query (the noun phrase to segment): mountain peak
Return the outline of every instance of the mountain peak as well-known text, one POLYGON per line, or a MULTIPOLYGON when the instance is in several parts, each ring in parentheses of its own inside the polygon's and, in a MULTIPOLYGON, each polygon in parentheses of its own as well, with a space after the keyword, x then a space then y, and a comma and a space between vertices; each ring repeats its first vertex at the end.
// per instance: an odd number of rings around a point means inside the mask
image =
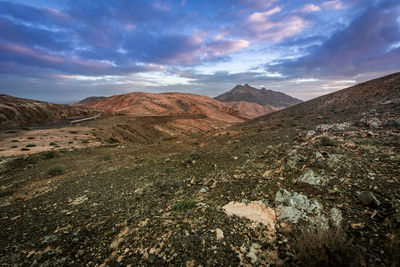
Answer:
POLYGON ((258 104, 263 106, 267 106, 280 108, 284 108, 303 102, 300 100, 292 97, 281 92, 272 91, 265 88, 259 89, 252 87, 247 83, 243 85, 237 85, 230 91, 216 97, 214 98, 223 102, 231 102, 244 101, 258 104))

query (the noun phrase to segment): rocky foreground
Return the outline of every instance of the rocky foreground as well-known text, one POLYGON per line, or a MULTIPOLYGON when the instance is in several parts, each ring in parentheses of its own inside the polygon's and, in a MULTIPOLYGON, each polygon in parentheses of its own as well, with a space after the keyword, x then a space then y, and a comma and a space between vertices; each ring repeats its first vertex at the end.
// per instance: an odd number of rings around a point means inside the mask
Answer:
POLYGON ((120 117, 115 125, 106 129, 101 120, 88 123, 98 136, 105 136, 113 142, 106 142, 101 146, 82 149, 47 152, 16 158, 2 158, 0 182, 0 258, 3 266, 29 265, 33 266, 78 265, 100 266, 115 265, 131 266, 138 265, 229 266, 246 265, 331 266, 396 266, 400 264, 400 94, 400 74, 395 74, 316 99, 226 130, 212 132, 202 136, 179 136, 161 139, 159 134, 145 135, 146 128, 126 130, 122 120, 131 118, 120 117))
POLYGON ((285 127, 285 135, 278 129, 261 129, 254 133, 247 131, 226 131, 216 136, 168 141, 152 145, 136 145, 122 144, 112 147, 91 148, 52 155, 40 154, 18 159, 2 160, 1 197, 1 261, 4 266, 16 264, 27 265, 116 265, 227 265, 318 265, 322 264, 343 265, 390 265, 398 262, 400 220, 399 213, 400 197, 399 193, 400 133, 399 128, 376 124, 377 120, 369 120, 369 124, 344 123, 336 124, 322 124, 310 130, 294 127, 285 127), (62 166, 58 172, 50 166, 62 166))

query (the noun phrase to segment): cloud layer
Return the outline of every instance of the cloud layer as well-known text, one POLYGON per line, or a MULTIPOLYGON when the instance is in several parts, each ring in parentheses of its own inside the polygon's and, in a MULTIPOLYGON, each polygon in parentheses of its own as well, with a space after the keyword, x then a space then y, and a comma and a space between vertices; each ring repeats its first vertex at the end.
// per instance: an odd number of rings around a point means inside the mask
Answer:
POLYGON ((399 70, 400 66, 400 4, 394 0, 373 0, 368 2, 356 0, 321 0, 312 4, 308 1, 260 0, 184 1, 179 0, 157 1, 128 0, 66 1, 52 2, 50 6, 44 6, 32 1, 0 1, 0 90, 5 93, 34 98, 45 98, 50 90, 55 92, 54 98, 64 89, 73 99, 93 94, 97 87, 99 94, 115 94, 129 90, 150 90, 157 91, 178 89, 184 91, 215 95, 237 83, 252 82, 257 85, 276 87, 280 83, 288 86, 280 88, 305 99, 314 93, 293 90, 300 81, 319 81, 318 86, 332 89, 336 81, 359 81, 365 78, 399 70), (30 84, 36 91, 27 91, 25 84, 30 84), (164 82, 156 81, 163 78, 164 82))

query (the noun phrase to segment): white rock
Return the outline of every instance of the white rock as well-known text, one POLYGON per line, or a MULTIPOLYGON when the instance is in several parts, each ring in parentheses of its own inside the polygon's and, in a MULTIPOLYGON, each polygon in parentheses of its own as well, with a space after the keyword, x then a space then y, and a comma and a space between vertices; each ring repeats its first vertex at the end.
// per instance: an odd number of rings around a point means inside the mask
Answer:
POLYGON ((224 235, 222 230, 218 228, 216 228, 216 240, 219 241, 224 239, 224 235))
POLYGON ((326 180, 327 179, 323 177, 315 174, 312 170, 308 169, 310 170, 306 170, 299 178, 294 181, 298 183, 300 182, 305 183, 312 185, 318 185, 325 184, 326 180))
POLYGON ((306 137, 307 140, 312 138, 316 133, 316 131, 312 130, 311 130, 307 132, 306 137))
POLYGON ((339 209, 335 208, 332 208, 330 212, 330 218, 334 226, 339 227, 341 224, 343 218, 342 217, 342 213, 339 209))

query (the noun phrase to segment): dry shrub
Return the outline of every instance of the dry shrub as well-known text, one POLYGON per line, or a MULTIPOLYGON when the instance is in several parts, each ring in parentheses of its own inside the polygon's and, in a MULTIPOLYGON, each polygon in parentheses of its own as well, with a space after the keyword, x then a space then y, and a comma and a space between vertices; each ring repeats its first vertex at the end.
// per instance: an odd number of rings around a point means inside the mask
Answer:
POLYGON ((334 228, 316 227, 312 229, 298 229, 293 232, 291 240, 294 246, 297 258, 303 266, 359 266, 359 253, 355 246, 351 244, 342 228, 334 228))
POLYGON ((397 233, 389 235, 389 240, 390 241, 386 242, 386 248, 388 255, 388 256, 392 263, 391 266, 400 266, 400 232, 397 232, 397 233))

